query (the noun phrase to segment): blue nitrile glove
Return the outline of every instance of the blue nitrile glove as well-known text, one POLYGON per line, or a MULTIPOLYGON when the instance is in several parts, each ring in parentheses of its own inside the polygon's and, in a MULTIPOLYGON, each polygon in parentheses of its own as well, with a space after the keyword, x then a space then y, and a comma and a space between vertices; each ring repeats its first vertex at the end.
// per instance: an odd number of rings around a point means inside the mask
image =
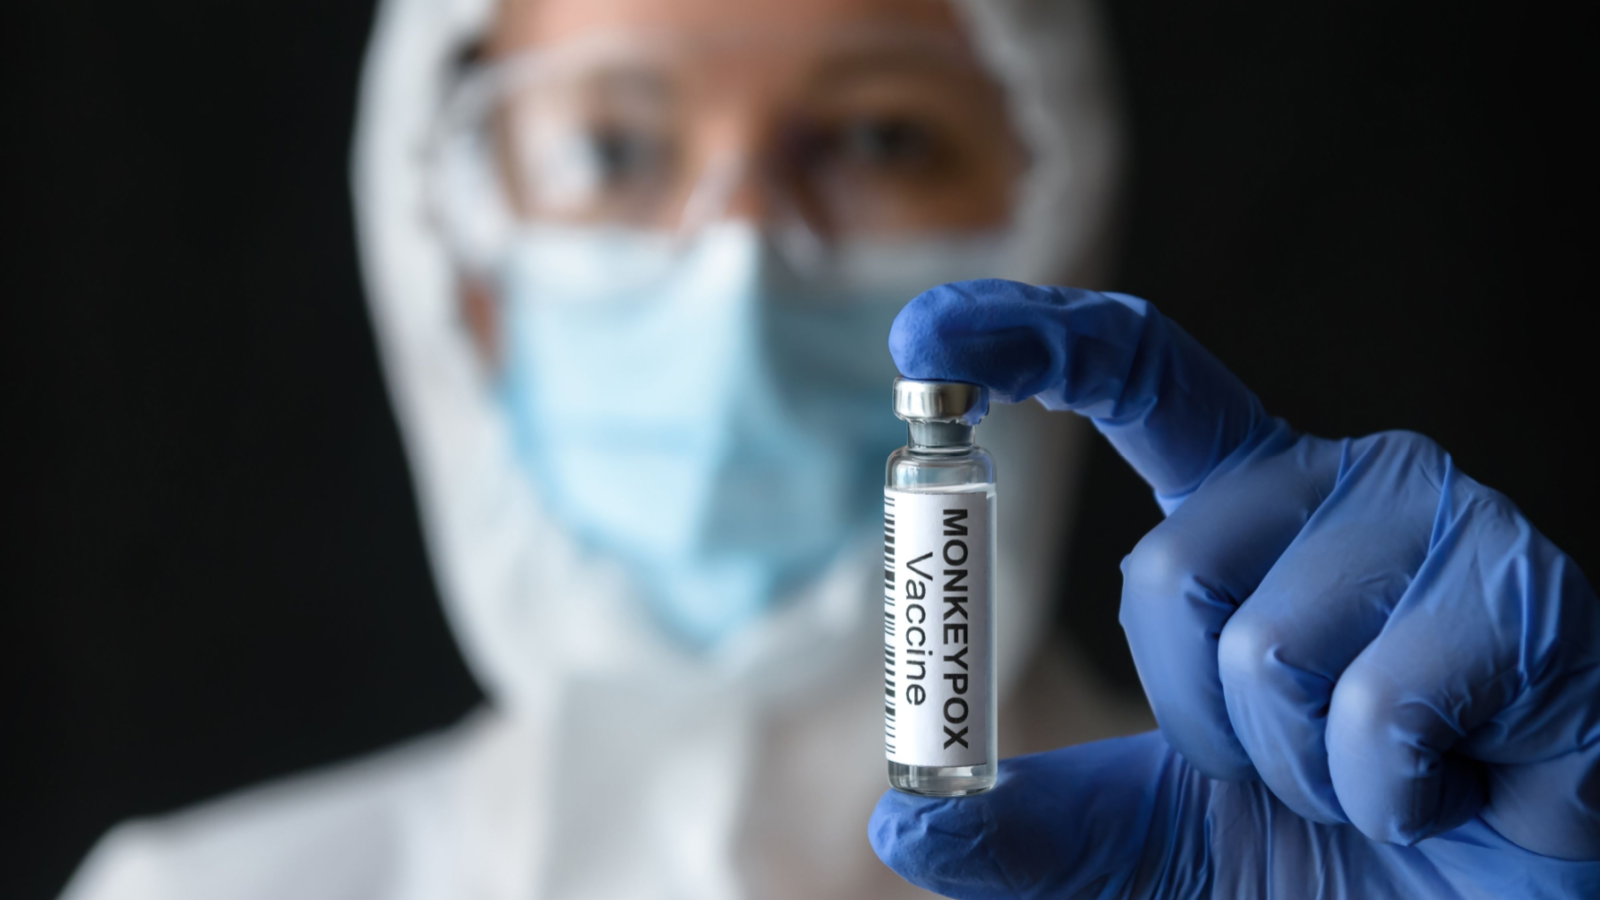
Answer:
POLYGON ((1167 516, 1125 559, 1121 620, 1161 732, 1004 761, 994 790, 954 801, 886 793, 869 827, 879 857, 908 880, 954 897, 1600 897, 1600 601, 1573 563, 1528 523, 1508 499, 1465 476, 1432 440, 1400 431, 1335 442, 1300 434, 1265 413, 1256 397, 1210 354, 1147 303, 1131 297, 991 280, 947 285, 922 294, 900 313, 889 346, 905 376, 984 383, 1001 402, 1032 398, 1086 415, 1152 486, 1167 516))

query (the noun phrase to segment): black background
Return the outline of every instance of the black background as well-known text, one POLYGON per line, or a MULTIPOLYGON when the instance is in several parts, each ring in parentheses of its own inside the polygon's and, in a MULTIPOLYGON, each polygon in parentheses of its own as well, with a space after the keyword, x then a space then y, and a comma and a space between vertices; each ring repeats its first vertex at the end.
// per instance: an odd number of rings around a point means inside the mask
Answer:
MULTIPOLYGON (((0 517, 0 897, 50 898, 102 830, 125 816, 161 811, 263 778, 360 752, 454 720, 480 697, 444 628, 421 547, 401 451, 380 381, 355 266, 346 177, 356 78, 372 11, 365 3, 10 0, 0 10, 0 240, 5 495, 0 517)), ((1565 36, 1580 29, 1479 2, 1222 3, 1138 0, 1111 4, 1136 142, 1118 287, 1156 300, 1257 389, 1271 410, 1314 432, 1338 436, 1406 426, 1439 438, 1470 474, 1505 491, 1591 574, 1600 569, 1595 452, 1585 439, 1599 406, 1589 314, 1593 293, 1580 274, 1591 237, 1572 197, 1593 105, 1565 36)), ((1117 561, 1158 515, 1140 484, 1102 444, 1092 463, 1063 619, 1113 680, 1131 687, 1131 669, 1116 630, 1117 561)))

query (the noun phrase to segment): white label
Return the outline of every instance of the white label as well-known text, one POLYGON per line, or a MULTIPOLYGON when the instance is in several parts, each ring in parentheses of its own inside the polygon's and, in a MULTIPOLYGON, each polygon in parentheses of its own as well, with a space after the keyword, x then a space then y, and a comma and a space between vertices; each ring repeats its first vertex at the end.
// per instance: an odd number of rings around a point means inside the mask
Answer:
POLYGON ((885 489, 885 569, 886 757, 893 762, 921 766, 966 766, 986 763, 990 699, 994 504, 992 491, 914 492, 885 489))

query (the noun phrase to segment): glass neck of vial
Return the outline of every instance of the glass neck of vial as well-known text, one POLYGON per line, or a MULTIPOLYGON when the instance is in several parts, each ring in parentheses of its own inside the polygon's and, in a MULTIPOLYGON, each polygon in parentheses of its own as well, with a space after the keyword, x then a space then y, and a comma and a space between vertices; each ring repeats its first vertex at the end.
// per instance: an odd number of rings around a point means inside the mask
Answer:
POLYGON ((955 422, 935 422, 909 421, 908 426, 908 446, 912 451, 930 453, 957 453, 973 449, 973 426, 955 422))

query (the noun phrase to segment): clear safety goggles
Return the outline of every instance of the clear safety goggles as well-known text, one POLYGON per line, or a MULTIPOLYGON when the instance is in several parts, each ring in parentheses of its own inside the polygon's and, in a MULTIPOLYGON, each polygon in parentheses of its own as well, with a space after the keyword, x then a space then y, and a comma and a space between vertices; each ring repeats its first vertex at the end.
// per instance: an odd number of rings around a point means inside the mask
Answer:
POLYGON ((722 218, 748 218, 776 237, 796 265, 816 266, 834 249, 858 241, 897 241, 921 236, 997 231, 1009 223, 1013 192, 1026 165, 997 89, 965 48, 945 34, 866 29, 825 35, 725 34, 667 37, 621 34, 515 55, 471 68, 450 95, 428 147, 429 204, 453 248, 469 265, 490 263, 509 235, 526 226, 602 228, 663 234, 686 246, 702 228, 722 218))

